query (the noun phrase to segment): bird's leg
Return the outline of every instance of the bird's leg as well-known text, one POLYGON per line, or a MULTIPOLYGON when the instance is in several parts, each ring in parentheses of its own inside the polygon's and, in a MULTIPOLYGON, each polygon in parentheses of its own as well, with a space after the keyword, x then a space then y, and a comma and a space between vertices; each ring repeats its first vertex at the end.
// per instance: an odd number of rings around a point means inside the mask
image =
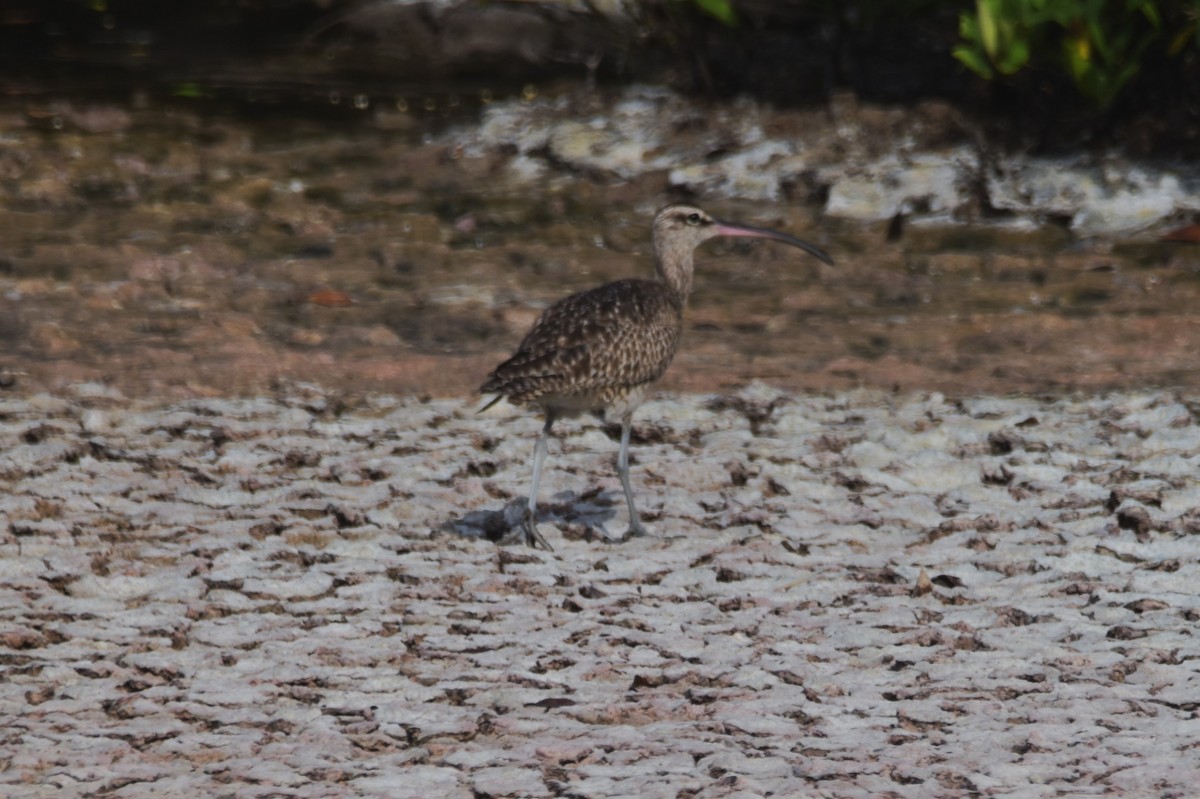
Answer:
POLYGON ((533 476, 528 501, 526 518, 524 524, 525 541, 528 546, 535 547, 539 545, 551 552, 552 548, 537 530, 536 521, 536 506, 538 489, 542 468, 547 452, 548 440, 555 417, 554 412, 547 407, 545 417, 545 423, 535 446, 533 476))
POLYGON ((622 429, 620 447, 617 463, 617 471, 626 497, 630 519, 629 536, 642 536, 648 534, 641 523, 639 515, 635 507, 629 476, 628 452, 631 429, 631 414, 627 414, 622 420, 622 429))

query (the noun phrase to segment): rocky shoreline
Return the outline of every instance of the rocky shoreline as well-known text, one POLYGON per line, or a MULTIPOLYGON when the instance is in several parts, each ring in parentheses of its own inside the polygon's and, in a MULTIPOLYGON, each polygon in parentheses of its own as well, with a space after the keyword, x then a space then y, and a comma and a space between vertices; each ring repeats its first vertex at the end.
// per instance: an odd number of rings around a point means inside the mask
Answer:
POLYGON ((564 169, 628 180, 663 170, 672 189, 708 196, 765 203, 819 201, 825 218, 871 223, 902 217, 917 223, 995 225, 1028 231, 1047 225, 1064 225, 1077 237, 1123 238, 1186 219, 1200 211, 1200 172, 1190 162, 1133 160, 1120 150, 1080 153, 1070 157, 1033 156, 994 148, 978 125, 949 103, 932 101, 896 108, 861 103, 850 93, 835 94, 823 108, 783 111, 743 98, 733 102, 705 105, 660 87, 636 86, 625 89, 609 108, 590 108, 567 97, 508 101, 486 108, 479 130, 450 138, 472 156, 514 154, 503 175, 514 183, 533 185, 564 169))

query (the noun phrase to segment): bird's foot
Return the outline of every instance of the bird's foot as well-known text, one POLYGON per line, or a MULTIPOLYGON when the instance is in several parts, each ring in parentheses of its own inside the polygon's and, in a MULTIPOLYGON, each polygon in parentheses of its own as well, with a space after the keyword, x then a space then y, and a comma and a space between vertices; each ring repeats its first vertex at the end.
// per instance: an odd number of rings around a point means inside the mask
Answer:
POLYGON ((622 540, 628 540, 632 538, 649 536, 649 533, 645 527, 636 518, 631 521, 631 523, 622 540))
POLYGON ((547 551, 554 552, 553 548, 539 532, 535 521, 531 516, 527 516, 522 526, 524 532, 526 545, 535 548, 541 547, 547 551))

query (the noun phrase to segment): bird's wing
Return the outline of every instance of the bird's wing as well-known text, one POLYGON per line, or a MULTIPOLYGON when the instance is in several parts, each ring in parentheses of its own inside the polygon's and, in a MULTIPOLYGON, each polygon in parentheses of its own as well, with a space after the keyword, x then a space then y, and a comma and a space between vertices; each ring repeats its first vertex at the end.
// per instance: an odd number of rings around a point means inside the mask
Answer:
POLYGON ((682 309, 678 299, 661 283, 628 279, 565 298, 544 311, 510 359, 495 369, 482 391, 500 393, 529 401, 540 395, 583 392, 614 386, 633 386, 649 382, 661 376, 669 364, 677 345, 682 309))

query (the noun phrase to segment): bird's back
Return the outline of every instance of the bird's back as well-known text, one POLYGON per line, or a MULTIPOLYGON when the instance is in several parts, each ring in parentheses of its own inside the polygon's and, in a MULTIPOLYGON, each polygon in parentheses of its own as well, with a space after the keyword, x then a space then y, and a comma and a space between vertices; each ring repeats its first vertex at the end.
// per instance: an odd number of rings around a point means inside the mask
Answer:
POLYGON ((662 376, 676 351, 682 322, 683 302, 680 296, 660 281, 631 279, 618 281, 564 298, 541 314, 512 357, 497 367, 481 388, 481 393, 499 394, 518 404, 539 404, 570 410, 597 410, 607 407, 662 376))

